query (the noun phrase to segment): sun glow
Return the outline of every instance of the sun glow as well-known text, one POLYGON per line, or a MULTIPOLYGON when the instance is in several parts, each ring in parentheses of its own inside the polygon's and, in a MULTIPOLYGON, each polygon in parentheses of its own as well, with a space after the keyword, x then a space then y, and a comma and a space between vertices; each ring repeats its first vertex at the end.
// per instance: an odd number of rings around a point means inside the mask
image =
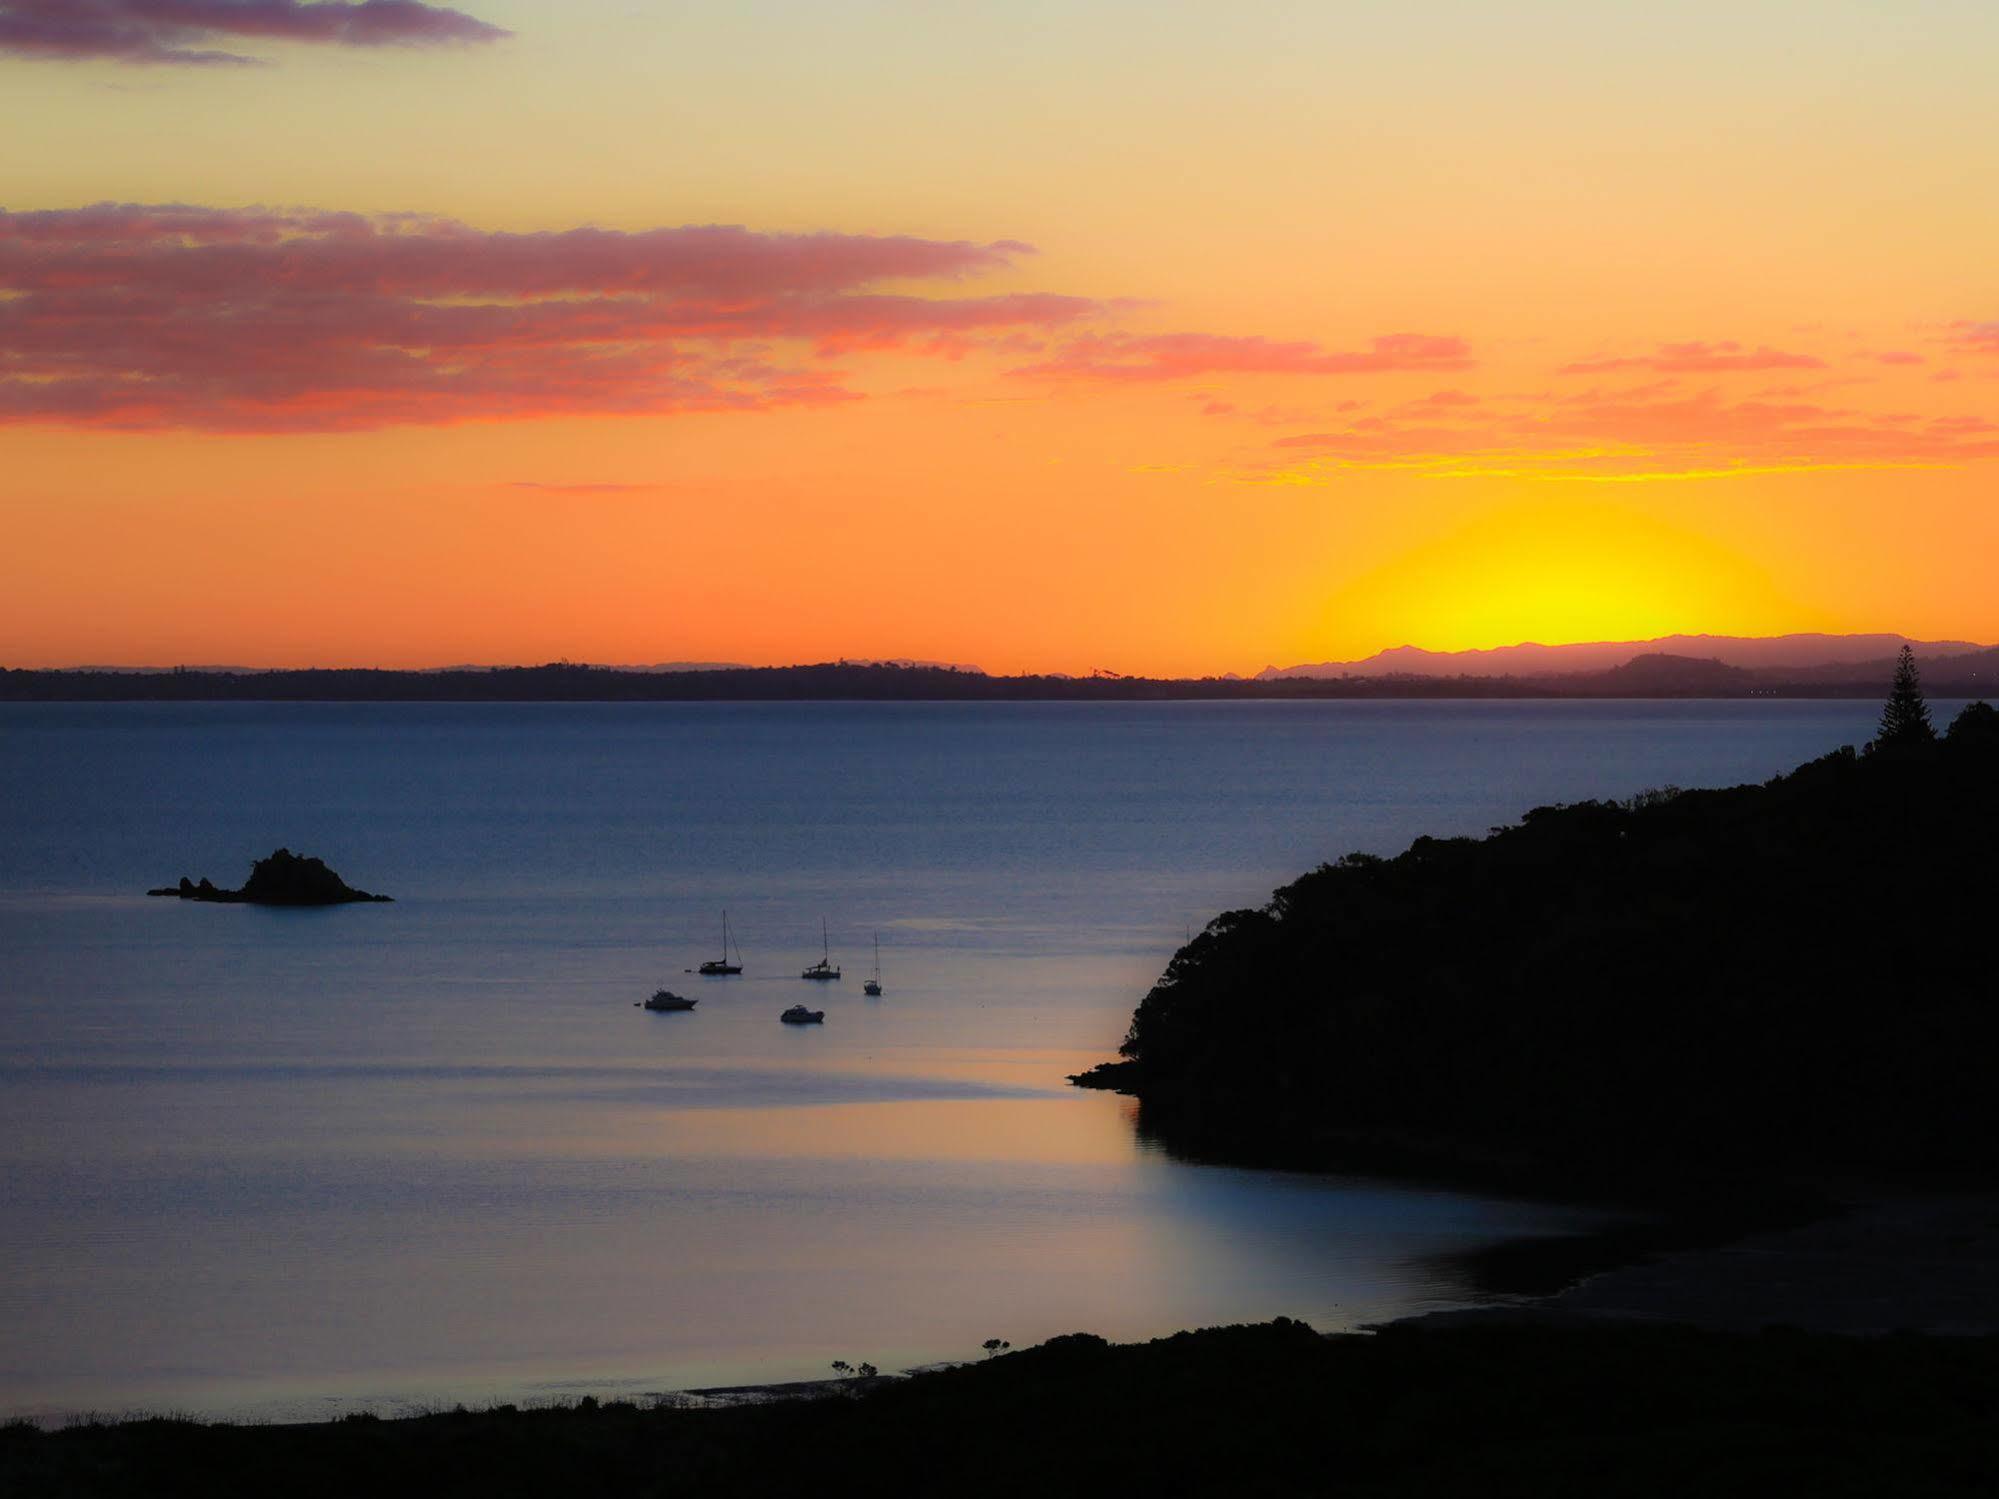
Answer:
POLYGON ((1689 628, 1744 634, 1778 633, 1796 627, 1799 609, 1781 596, 1767 571, 1740 552, 1716 540, 1631 508, 1606 504, 1548 502, 1508 506, 1422 542, 1336 591, 1326 602, 1327 636, 1344 641, 1360 636, 1445 650, 1476 649, 1533 641, 1546 644, 1655 637, 1689 628))

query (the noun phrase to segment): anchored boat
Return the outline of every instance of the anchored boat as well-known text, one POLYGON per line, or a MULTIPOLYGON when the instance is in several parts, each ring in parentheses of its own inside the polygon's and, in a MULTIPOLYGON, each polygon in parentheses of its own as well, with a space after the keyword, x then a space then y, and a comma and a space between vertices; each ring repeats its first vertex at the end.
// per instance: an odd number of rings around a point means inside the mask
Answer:
POLYGON ((792 1006, 780 1014, 780 1020, 788 1025, 823 1024, 825 1016, 823 1011, 810 1010, 801 1004, 792 1006))
POLYGON ((842 976, 840 968, 830 963, 830 953, 825 922, 822 917, 822 959, 803 970, 801 977, 806 980, 823 981, 839 980, 842 976))
POLYGON ((662 988, 644 1002, 643 1007, 650 1011, 693 1011, 698 1001, 680 996, 662 988))
POLYGON ((863 986, 864 994, 870 997, 880 997, 883 993, 879 953, 879 940, 878 933, 874 933, 874 960, 872 974, 863 986))
POLYGON ((713 960, 704 961, 697 970, 699 974, 706 976, 720 976, 739 975, 743 972, 739 946, 735 952, 735 962, 730 962, 731 940, 726 909, 722 915, 722 939, 721 958, 713 960))

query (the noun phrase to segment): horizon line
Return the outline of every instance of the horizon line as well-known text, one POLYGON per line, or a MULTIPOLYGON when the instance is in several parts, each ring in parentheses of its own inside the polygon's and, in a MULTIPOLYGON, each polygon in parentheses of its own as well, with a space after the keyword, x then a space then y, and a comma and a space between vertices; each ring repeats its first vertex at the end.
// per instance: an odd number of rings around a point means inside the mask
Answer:
POLYGON ((1795 641, 1851 642, 1873 640, 1966 654, 1999 648, 1999 643, 1959 638, 1925 639, 1890 630, 1832 631, 1791 631, 1764 635, 1682 630, 1647 637, 1614 639, 1600 637, 1565 641, 1526 639, 1494 645, 1441 649, 1404 642, 1379 648, 1365 655, 1277 665, 1273 659, 1251 671, 1233 669, 1159 674, 1095 666, 1083 671, 1054 668, 991 671, 977 664, 916 657, 840 656, 805 661, 668 660, 648 662, 584 661, 563 656, 523 660, 402 665, 352 662, 337 664, 270 664, 177 662, 170 664, 102 662, 16 666, 0 663, 0 671, 78 674, 153 674, 258 675, 319 672, 371 672, 431 675, 571 668, 611 672, 664 675, 850 667, 930 670, 996 679, 1052 678, 1065 680, 1114 679, 1184 682, 1254 679, 1267 672, 1288 673, 1342 666, 1363 666, 1390 657, 1413 655, 1439 660, 1486 657, 1505 652, 1533 650, 1556 651, 1652 646, 1677 640, 1767 644, 1795 641))

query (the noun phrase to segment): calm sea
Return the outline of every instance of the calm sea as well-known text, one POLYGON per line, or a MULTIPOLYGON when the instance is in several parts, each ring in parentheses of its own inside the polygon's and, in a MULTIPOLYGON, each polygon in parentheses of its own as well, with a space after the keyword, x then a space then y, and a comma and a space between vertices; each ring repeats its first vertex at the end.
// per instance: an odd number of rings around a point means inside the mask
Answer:
POLYGON ((1565 1211, 1394 1185, 1179 1164, 1135 1140, 1126 1101, 1066 1088, 1063 1076, 1113 1053, 1133 1006, 1190 928, 1345 850, 1396 851, 1417 833, 1478 833, 1538 803, 1762 778, 1871 731, 1871 703, 1668 704, 73 706, 0 707, 0 1412, 154 1409, 269 1417, 816 1376, 836 1357, 898 1369, 1082 1329, 1122 1338, 1286 1313, 1331 1329, 1467 1299, 1439 1255, 1576 1221, 1565 1211), (189 905, 142 894, 185 873, 232 885, 277 844, 312 853, 397 904, 299 912, 189 905), (684 971, 717 952, 724 907, 744 949, 743 977, 705 980, 684 971), (804 985, 825 921, 842 983, 804 985), (662 983, 699 999, 691 1015, 633 1008, 662 983), (783 1027, 777 1013, 802 998, 828 1011, 824 1027, 783 1027), (861 996, 877 932, 887 996, 861 996))

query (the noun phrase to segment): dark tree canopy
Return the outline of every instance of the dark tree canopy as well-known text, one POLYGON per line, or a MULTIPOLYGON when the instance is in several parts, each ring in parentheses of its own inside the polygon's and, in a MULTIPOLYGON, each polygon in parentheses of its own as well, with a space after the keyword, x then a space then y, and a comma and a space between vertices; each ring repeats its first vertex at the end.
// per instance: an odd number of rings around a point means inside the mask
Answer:
POLYGON ((1891 689, 1883 710, 1876 742, 1881 745, 1897 745, 1935 740, 1935 735, 1912 647, 1905 644, 1900 651, 1891 689))
POLYGON ((1763 785, 1544 808, 1484 840, 1422 838, 1396 859, 1352 855, 1279 890, 1265 908, 1224 913, 1183 947, 1136 1012, 1124 1056, 1089 1080, 1138 1095, 1141 1127, 1176 1150, 1231 1160, 1473 1173, 1487 1168, 1631 1180, 1694 1173, 1857 1167, 1894 1173, 1939 1168, 1999 1174, 1999 1094, 1989 1075, 1999 1044, 1989 920, 1999 897, 1999 741, 1987 710, 1962 715, 1950 734, 1863 758, 1846 749, 1763 785))
POLYGON ((1988 745, 1999 744, 1999 712, 1985 701, 1976 701, 1965 706, 1951 723, 1948 733, 1952 742, 1961 745, 1979 743, 1988 745))

